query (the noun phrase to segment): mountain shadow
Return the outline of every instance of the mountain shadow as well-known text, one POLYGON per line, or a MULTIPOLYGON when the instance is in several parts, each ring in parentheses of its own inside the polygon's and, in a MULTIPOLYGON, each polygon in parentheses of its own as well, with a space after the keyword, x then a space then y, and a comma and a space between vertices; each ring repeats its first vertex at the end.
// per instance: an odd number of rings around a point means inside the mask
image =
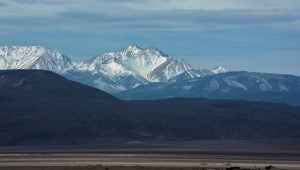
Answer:
POLYGON ((193 99, 181 98, 150 101, 122 101, 98 89, 75 82, 69 80, 49 71, 39 70, 1 70, 0 76, 0 145, 59 145, 125 143, 133 141, 156 143, 204 140, 213 140, 240 139, 244 140, 259 139, 269 139, 300 138, 300 107, 289 106, 284 104, 278 104, 263 102, 252 102, 233 100, 225 101, 221 100, 193 99))

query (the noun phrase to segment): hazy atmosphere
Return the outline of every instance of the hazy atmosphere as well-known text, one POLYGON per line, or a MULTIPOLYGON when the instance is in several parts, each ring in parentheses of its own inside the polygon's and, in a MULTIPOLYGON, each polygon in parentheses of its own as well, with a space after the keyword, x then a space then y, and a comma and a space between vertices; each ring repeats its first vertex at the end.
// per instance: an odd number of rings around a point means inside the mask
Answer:
POLYGON ((273 169, 288 170, 300 170, 300 0, 0 0, 0 170, 254 170, 273 169))
POLYGON ((143 47, 156 47, 168 55, 181 58, 196 67, 211 68, 221 65, 230 70, 244 70, 260 72, 270 72, 300 75, 299 65, 300 61, 300 0, 224 0, 220 1, 214 0, 92 0, 85 1, 81 0, 0 0, 0 45, 38 45, 56 49, 75 59, 87 59, 105 52, 117 51, 126 46, 133 44, 143 47))

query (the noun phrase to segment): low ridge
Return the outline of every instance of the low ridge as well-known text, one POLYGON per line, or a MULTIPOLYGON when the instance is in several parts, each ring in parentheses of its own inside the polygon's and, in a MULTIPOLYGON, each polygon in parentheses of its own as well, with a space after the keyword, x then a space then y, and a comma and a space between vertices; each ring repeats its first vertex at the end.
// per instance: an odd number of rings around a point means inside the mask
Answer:
POLYGON ((136 141, 147 143, 184 142, 192 142, 198 140, 239 140, 300 138, 300 107, 294 107, 282 104, 276 104, 261 102, 231 101, 196 99, 186 99, 182 98, 152 101, 122 101, 98 89, 68 80, 51 72, 42 70, 6 70, 0 72, 0 145, 12 146, 19 145, 68 145, 91 144, 111 144, 115 143, 124 144, 136 141))

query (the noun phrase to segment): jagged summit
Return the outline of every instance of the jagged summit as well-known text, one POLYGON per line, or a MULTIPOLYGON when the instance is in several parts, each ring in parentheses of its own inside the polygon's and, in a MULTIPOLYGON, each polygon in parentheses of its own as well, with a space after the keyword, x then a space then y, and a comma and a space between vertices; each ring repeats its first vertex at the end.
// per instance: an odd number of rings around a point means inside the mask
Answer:
POLYGON ((73 61, 59 51, 40 46, 8 46, 0 47, 0 69, 41 69, 54 71, 72 80, 79 81, 81 82, 109 92, 118 92, 133 88, 142 84, 146 84, 152 82, 157 82, 166 81, 192 68, 189 64, 180 59, 163 54, 159 49, 151 47, 147 48, 142 48, 136 45, 131 45, 117 52, 105 53, 85 61, 73 61))
MULTIPOLYGON (((124 56, 131 57, 138 57, 142 55, 147 55, 149 56, 154 55, 158 55, 166 57, 168 57, 169 56, 165 54, 157 48, 153 47, 149 47, 143 48, 137 45, 130 45, 117 52, 115 53, 117 53, 124 56)), ((105 53, 108 54, 114 54, 112 53, 105 53)))
POLYGON ((135 55, 140 53, 144 51, 144 49, 136 45, 129 45, 129 46, 124 48, 119 52, 124 54, 127 55, 135 55))
POLYGON ((145 50, 143 48, 137 45, 133 44, 134 45, 129 45, 126 47, 125 47, 121 50, 119 51, 136 51, 134 50, 140 51, 145 50))
POLYGON ((72 61, 66 56, 58 51, 46 47, 40 46, 2 46, 4 47, 0 47, 0 69, 41 69, 54 71, 59 72, 65 72, 65 71, 73 69, 72 61))
POLYGON ((228 72, 228 70, 221 66, 219 66, 210 71, 213 72, 215 74, 224 73, 228 72))

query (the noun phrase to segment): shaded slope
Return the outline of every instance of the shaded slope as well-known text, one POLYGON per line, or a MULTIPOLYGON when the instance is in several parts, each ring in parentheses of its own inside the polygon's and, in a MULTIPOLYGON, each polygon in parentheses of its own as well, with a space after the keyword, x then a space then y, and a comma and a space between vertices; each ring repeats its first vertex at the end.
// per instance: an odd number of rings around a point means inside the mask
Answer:
POLYGON ((146 123, 144 123, 145 129, 150 129, 154 136, 175 140, 194 140, 209 139, 213 140, 240 139, 265 139, 288 138, 299 138, 300 130, 300 107, 292 107, 282 104, 276 104, 260 102, 233 101, 197 99, 177 98, 173 99, 169 99, 150 101, 132 101, 128 103, 143 105, 144 111, 146 113, 144 118, 146 123))
POLYGON ((6 145, 79 144, 124 143, 132 141, 155 142, 206 140, 211 139, 215 140, 234 139, 267 139, 300 138, 300 108, 286 105, 258 102, 232 101, 219 101, 200 99, 174 99, 151 101, 121 101, 102 91, 79 83, 70 81, 49 71, 27 70, 0 71, 0 145, 6 145))
POLYGON ((105 133, 105 129, 100 128, 105 125, 96 121, 108 119, 117 112, 117 107, 122 105, 121 101, 102 91, 79 83, 70 81, 49 71, 26 70, 18 71, 9 70, 11 71, 1 71, 0 89, 1 129, 1 144, 7 144, 11 145, 30 142, 35 139, 39 142, 43 143, 44 139, 48 143, 53 141, 55 143, 59 141, 70 143, 77 142, 84 138, 90 137, 98 133, 105 133))

